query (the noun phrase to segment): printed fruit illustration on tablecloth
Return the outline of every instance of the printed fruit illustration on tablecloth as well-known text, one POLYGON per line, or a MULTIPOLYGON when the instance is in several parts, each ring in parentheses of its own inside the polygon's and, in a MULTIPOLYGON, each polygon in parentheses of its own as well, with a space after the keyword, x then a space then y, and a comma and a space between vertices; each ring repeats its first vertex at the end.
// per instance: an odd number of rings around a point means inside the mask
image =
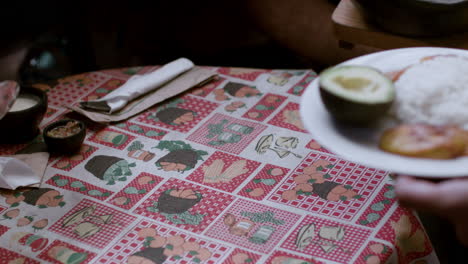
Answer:
POLYGON ((0 194, 5 198, 5 202, 11 206, 9 207, 14 207, 18 206, 20 202, 23 202, 35 206, 39 208, 56 207, 58 206, 62 207, 66 204, 60 192, 50 188, 38 188, 36 189, 24 189, 12 191, 4 191, 0 194))
POLYGON ((233 235, 237 236, 246 237, 251 243, 258 244, 266 244, 275 232, 277 228, 285 223, 284 220, 278 219, 275 218, 275 213, 270 211, 260 212, 248 212, 242 211, 240 219, 234 215, 230 213, 226 214, 224 218, 224 223, 228 228, 228 232, 233 235))
POLYGON ((199 160, 203 160, 203 156, 209 154, 205 151, 193 149, 190 145, 181 141, 160 141, 158 145, 155 148, 162 150, 168 150, 169 153, 157 160, 155 164, 157 167, 165 171, 172 171, 183 172, 188 170, 193 169, 199 160))
POLYGON ((340 201, 345 201, 351 199, 359 199, 361 196, 349 185, 345 185, 335 182, 327 180, 332 177, 327 173, 322 172, 326 168, 331 168, 335 165, 326 160, 318 160, 311 164, 313 165, 308 166, 303 169, 303 174, 300 174, 294 177, 294 182, 296 183, 295 188, 283 192, 281 196, 284 199, 289 201, 299 199, 298 195, 303 195, 307 196, 314 195, 326 200, 335 202, 340 201))
POLYGON ((101 155, 97 155, 92 157, 85 165, 85 169, 96 177, 108 183, 106 185, 112 185, 119 181, 126 181, 128 176, 132 175, 130 168, 136 166, 135 163, 129 163, 125 160, 121 158, 112 156, 101 155))
POLYGON ((190 209, 202 200, 203 197, 201 193, 192 189, 184 189, 172 188, 162 192, 157 201, 154 201, 152 206, 146 208, 147 211, 152 212, 158 213, 165 217, 169 221, 175 224, 180 224, 199 225, 203 220, 206 214, 195 213, 195 214, 188 211, 190 209))
POLYGON ((200 243, 193 241, 189 241, 179 235, 167 236, 159 235, 157 230, 150 228, 143 228, 138 233, 139 237, 146 239, 143 244, 144 248, 129 256, 126 263, 129 264, 163 264, 167 259, 178 260, 185 258, 190 258, 193 263, 201 263, 209 259, 213 255, 208 249, 201 246, 200 243))
POLYGON ((177 99, 165 105, 158 108, 155 113, 149 114, 148 118, 158 122, 158 121, 168 125, 178 126, 183 125, 190 122, 194 120, 197 115, 197 113, 191 110, 186 109, 178 107, 178 105, 182 104, 186 101, 183 99, 177 99))

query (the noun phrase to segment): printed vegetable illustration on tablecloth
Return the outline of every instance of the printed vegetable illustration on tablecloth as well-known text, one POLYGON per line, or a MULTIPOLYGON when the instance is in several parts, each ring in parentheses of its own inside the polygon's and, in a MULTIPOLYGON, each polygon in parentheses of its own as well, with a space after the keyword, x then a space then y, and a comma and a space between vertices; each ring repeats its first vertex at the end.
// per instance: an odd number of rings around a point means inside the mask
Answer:
POLYGON ((259 140, 256 145, 255 150, 258 154, 263 154, 268 151, 272 151, 276 153, 280 158, 284 158, 291 154, 298 158, 302 158, 302 156, 291 151, 291 149, 295 149, 299 143, 299 139, 296 137, 278 137, 275 141, 275 134, 270 134, 268 135, 262 136, 259 140))
POLYGON ((219 123, 215 124, 209 124, 208 126, 209 134, 205 137, 214 140, 209 141, 208 144, 216 146, 218 145, 222 145, 236 143, 242 140, 243 135, 251 134, 255 128, 237 123, 231 123, 230 125, 228 119, 222 119, 219 123))
POLYGON ((127 187, 122 191, 126 194, 125 195, 117 197, 112 200, 112 203, 120 206, 129 204, 132 200, 130 197, 126 196, 126 195, 131 194, 143 194, 147 192, 147 190, 145 189, 137 189, 136 187, 130 186, 128 187, 127 187))
POLYGON ((274 218, 274 213, 270 211, 260 212, 246 212, 242 211, 241 214, 242 218, 237 219, 235 215, 229 213, 225 215, 224 219, 224 223, 228 228, 228 232, 233 235, 244 237, 247 237, 250 242, 257 244, 263 244, 267 243, 276 230, 278 226, 284 225, 284 220, 274 218))
POLYGON ((138 231, 138 236, 145 239, 144 248, 128 257, 126 264, 163 264, 167 259, 178 260, 185 258, 191 258, 191 261, 195 263, 201 263, 209 259, 213 255, 208 249, 201 246, 200 243, 193 241, 188 241, 179 235, 167 236, 159 235, 157 230, 150 228, 145 228, 138 231))
POLYGON ((51 248, 47 251, 47 255, 51 258, 58 261, 59 263, 70 264, 77 264, 81 263, 87 259, 88 257, 88 253, 86 252, 79 252, 67 247, 67 246, 62 245, 58 245, 51 248))
POLYGON ((39 235, 36 235, 32 233, 24 232, 16 232, 11 235, 10 240, 10 247, 16 244, 28 247, 30 248, 32 252, 37 252, 45 248, 48 244, 49 240, 46 238, 39 235))
POLYGON ((262 94, 258 89, 257 91, 256 87, 247 85, 242 83, 228 82, 223 88, 214 90, 213 92, 215 95, 215 99, 219 101, 231 100, 230 99, 226 94, 228 94, 234 97, 242 98, 246 97, 257 96, 261 96, 262 94))
POLYGON ((157 201, 153 202, 153 206, 145 208, 147 211, 152 212, 158 213, 165 217, 169 221, 175 224, 180 224, 199 225, 203 220, 206 215, 198 213, 193 214, 187 211, 190 209, 202 200, 203 196, 200 192, 189 189, 184 189, 172 188, 162 192, 157 201))
POLYGON ((379 259, 379 255, 383 255, 390 254, 391 252, 388 246, 385 245, 380 243, 374 243, 369 246, 369 250, 371 251, 371 254, 367 254, 363 256, 363 260, 364 259, 366 264, 378 264, 385 260, 383 260, 379 259))
POLYGON ((96 215, 94 214, 97 208, 97 205, 92 205, 81 209, 74 212, 63 220, 62 223, 61 228, 71 228, 75 236, 82 239, 90 237, 98 233, 102 230, 105 225, 120 225, 120 223, 113 222, 114 214, 96 215))
POLYGON ((306 195, 304 196, 316 195, 321 198, 326 200, 335 202, 340 201, 345 201, 351 199, 359 199, 361 196, 356 193, 351 185, 345 185, 335 182, 327 180, 332 177, 327 173, 323 172, 324 168, 332 168, 333 164, 326 160, 318 160, 303 169, 303 174, 300 174, 294 177, 294 181, 296 185, 294 189, 289 190, 282 192, 282 198, 289 201, 298 199, 298 195, 306 195))
POLYGON ((128 141, 130 137, 126 134, 122 133, 122 132, 109 129, 105 129, 100 131, 95 134, 95 138, 101 142, 111 146, 117 147, 124 146, 128 141))
POLYGON ((186 109, 178 107, 178 105, 183 103, 186 101, 183 99, 177 99, 159 108, 158 108, 156 112, 149 115, 148 118, 158 122, 158 121, 166 124, 176 126, 183 125, 190 122, 194 120, 195 116, 197 116, 197 113, 191 110, 186 109))
POLYGON ((96 177, 102 180, 107 182, 107 185, 112 185, 116 183, 116 181, 126 181, 128 176, 132 175, 130 168, 136 166, 135 163, 129 163, 124 159, 112 156, 98 155, 91 158, 85 165, 85 169, 96 177))
POLYGON ((146 127, 138 124, 131 123, 127 123, 123 122, 124 123, 119 123, 115 125, 116 127, 123 128, 138 134, 157 139, 167 134, 167 132, 153 128, 146 127))
POLYGON ((267 80, 267 82, 278 86, 283 86, 288 82, 290 78, 296 75, 301 75, 305 72, 293 72, 283 71, 281 72, 275 72, 270 75, 267 80))
POLYGON ((296 95, 301 95, 306 88, 317 76, 317 74, 316 73, 312 71, 308 71, 306 75, 299 83, 295 84, 292 88, 288 90, 288 93, 296 95))
POLYGON ((2 217, 4 218, 0 219, 1 220, 8 220, 16 218, 20 214, 20 210, 16 208, 17 209, 12 209, 5 212, 2 217))
POLYGON ((401 215, 398 221, 391 221, 390 223, 393 230, 395 234, 396 245, 399 250, 401 256, 404 257, 408 254, 417 252, 418 253, 426 251, 426 237, 423 230, 419 227, 412 233, 412 224, 408 215, 401 215))
POLYGON ((155 157, 155 154, 145 150, 143 150, 144 146, 140 141, 135 141, 126 149, 129 151, 128 155, 129 157, 144 161, 146 162, 150 160, 154 157, 155 157))
POLYGON ((385 199, 381 199, 380 201, 372 203, 370 207, 369 206, 370 212, 366 214, 364 214, 366 219, 362 219, 358 222, 363 225, 367 225, 374 222, 378 220, 383 216, 386 211, 385 209, 388 209, 393 203, 396 198, 396 195, 394 190, 394 186, 390 185, 386 185, 388 186, 385 186, 386 191, 382 194, 385 199))
POLYGON ((211 183, 230 182, 234 178, 248 172, 248 168, 246 166, 248 161, 241 159, 243 160, 238 160, 234 162, 225 169, 225 162, 221 159, 216 159, 209 165, 205 165, 202 169, 204 173, 204 182, 211 183))
POLYGON ((302 259, 292 257, 284 256, 277 256, 272 259, 271 264, 313 264, 316 262, 312 262, 306 261, 302 259))
POLYGON ((80 149, 78 153, 73 155, 69 157, 63 157, 56 163, 53 166, 60 169, 65 170, 69 170, 71 169, 82 161, 84 160, 96 150, 96 148, 88 145, 83 144, 80 149))
POLYGON ((232 113, 236 111, 236 110, 240 108, 244 108, 245 107, 245 103, 241 101, 234 101, 224 107, 224 110, 230 113, 232 113))
POLYGON ((282 121, 286 123, 292 125, 301 130, 303 130, 305 129, 300 116, 299 110, 284 110, 282 113, 282 121))
POLYGON ((295 245, 299 250, 303 250, 307 247, 312 244, 318 245, 326 255, 336 249, 338 249, 345 253, 350 253, 349 250, 338 245, 337 246, 337 242, 344 240, 346 235, 346 229, 341 226, 329 226, 325 225, 321 226, 317 233, 315 222, 310 224, 304 225, 300 228, 295 240, 295 245))
POLYGON ((249 263, 253 263, 255 260, 246 253, 242 252, 239 252, 232 255, 231 260, 234 264, 240 264, 249 263))
POLYGON ((63 207, 65 204, 63 197, 60 192, 50 188, 38 188, 36 189, 26 189, 11 191, 6 191, 1 193, 1 197, 2 196, 6 198, 5 202, 11 206, 9 207, 14 207, 18 206, 20 202, 23 202, 35 206, 39 208, 56 207, 58 206, 63 207))
POLYGON ((79 74, 77 75, 69 76, 59 79, 58 80, 59 83, 68 84, 78 84, 78 86, 83 86, 89 84, 93 82, 93 79, 88 76, 90 75, 86 74, 79 74))
POLYGON ((111 192, 109 192, 103 189, 73 178, 57 174, 57 175, 54 176, 48 181, 49 185, 51 180, 56 186, 64 188, 65 186, 69 189, 89 195, 93 197, 99 198, 103 198, 107 197, 111 195, 111 192))
POLYGON ((34 219, 34 217, 32 216, 24 216, 20 218, 19 218, 16 225, 18 227, 22 227, 30 224, 34 219))
POLYGON ((203 159, 202 157, 208 154, 206 151, 198 150, 193 149, 190 145, 185 143, 182 141, 160 141, 158 145, 155 148, 162 150, 167 150, 170 152, 159 159, 155 163, 157 167, 166 171, 172 171, 183 172, 194 168, 198 161, 203 159))

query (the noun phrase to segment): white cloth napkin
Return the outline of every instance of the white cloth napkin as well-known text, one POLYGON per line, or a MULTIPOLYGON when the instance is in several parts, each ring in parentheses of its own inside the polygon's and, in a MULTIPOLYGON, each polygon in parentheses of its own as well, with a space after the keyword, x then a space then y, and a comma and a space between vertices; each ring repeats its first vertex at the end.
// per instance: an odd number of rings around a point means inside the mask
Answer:
POLYGON ((15 189, 22 186, 28 186, 37 184, 41 182, 42 176, 37 175, 30 166, 26 163, 16 158, 8 157, 0 157, 0 188, 11 189, 15 189))
POLYGON ((0 119, 3 118, 13 104, 19 92, 20 88, 17 82, 9 80, 4 81, 0 82, 0 119))
POLYGON ((193 62, 185 58, 179 58, 150 73, 143 75, 136 75, 131 78, 123 85, 107 95, 97 100, 84 102, 80 102, 82 107, 90 110, 103 111, 109 113, 113 113, 123 108, 128 102, 159 87, 183 73, 193 68, 194 66, 193 62))

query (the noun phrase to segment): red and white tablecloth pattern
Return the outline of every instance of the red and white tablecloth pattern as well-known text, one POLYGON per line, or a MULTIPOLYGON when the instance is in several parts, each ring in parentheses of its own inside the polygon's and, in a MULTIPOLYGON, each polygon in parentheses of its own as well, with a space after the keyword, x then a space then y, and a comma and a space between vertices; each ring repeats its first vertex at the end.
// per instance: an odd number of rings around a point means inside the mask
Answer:
MULTIPOLYGON (((300 97, 306 87, 317 76, 312 70, 271 70, 210 67, 220 75, 217 80, 156 106, 124 122, 107 126, 89 123, 86 140, 79 153, 69 157, 51 156, 41 189, 24 189, 13 192, 3 191, 0 198, 0 263, 284 263, 434 263, 438 261, 428 237, 414 212, 400 207, 396 201, 391 178, 387 172, 346 161, 321 146, 305 131, 298 112, 300 97)), ((87 73, 64 78, 48 88, 49 108, 41 127, 64 116, 68 112, 63 106, 102 96, 116 88, 133 75, 151 71, 157 67, 135 67, 87 73)), ((0 155, 13 154, 25 145, 7 146, 0 146, 0 155)))

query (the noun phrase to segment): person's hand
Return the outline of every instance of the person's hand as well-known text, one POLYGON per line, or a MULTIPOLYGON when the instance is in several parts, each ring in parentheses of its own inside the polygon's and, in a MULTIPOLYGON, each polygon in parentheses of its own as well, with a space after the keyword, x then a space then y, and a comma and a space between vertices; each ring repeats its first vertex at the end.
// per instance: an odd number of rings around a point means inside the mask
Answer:
POLYGON ((447 219, 454 225, 457 236, 461 243, 468 247, 468 178, 453 179, 437 182, 432 182, 427 180, 419 179, 407 176, 398 176, 396 180, 395 191, 397 197, 402 205, 416 210, 435 214, 447 219))

